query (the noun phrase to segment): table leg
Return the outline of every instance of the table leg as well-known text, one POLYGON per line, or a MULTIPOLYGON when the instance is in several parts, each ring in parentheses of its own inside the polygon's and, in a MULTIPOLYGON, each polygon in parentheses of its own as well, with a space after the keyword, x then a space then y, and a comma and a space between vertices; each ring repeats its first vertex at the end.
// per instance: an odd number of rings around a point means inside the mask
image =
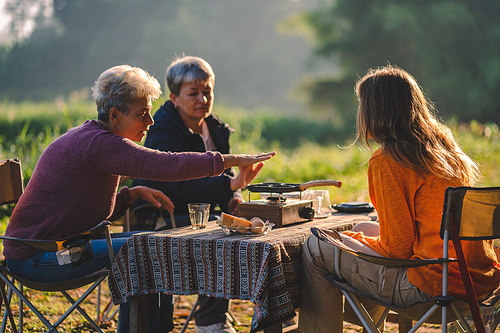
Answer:
POLYGON ((264 328, 264 333, 282 333, 282 323, 280 323, 266 328, 264 328))
POLYGON ((130 296, 130 312, 129 333, 148 333, 148 310, 149 302, 148 295, 139 295, 137 296, 130 296))

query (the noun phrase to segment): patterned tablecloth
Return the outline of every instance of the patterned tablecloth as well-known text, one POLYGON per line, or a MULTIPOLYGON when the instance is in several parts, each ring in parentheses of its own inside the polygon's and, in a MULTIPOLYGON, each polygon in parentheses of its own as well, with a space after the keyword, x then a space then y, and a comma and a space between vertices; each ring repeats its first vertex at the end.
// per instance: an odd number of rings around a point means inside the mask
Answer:
POLYGON ((215 222, 209 222, 207 228, 200 230, 193 230, 189 227, 157 232, 146 232, 137 234, 130 238, 117 254, 108 280, 114 303, 119 304, 127 301, 130 296, 152 293, 161 293, 182 295, 197 294, 227 298, 249 300, 255 304, 255 308, 251 326, 251 333, 284 321, 295 316, 294 309, 300 306, 301 272, 301 249, 313 226, 341 230, 350 229, 356 222, 377 219, 375 214, 353 214, 333 213, 330 217, 271 230, 267 235, 248 236, 244 235, 233 235, 227 236, 215 222))

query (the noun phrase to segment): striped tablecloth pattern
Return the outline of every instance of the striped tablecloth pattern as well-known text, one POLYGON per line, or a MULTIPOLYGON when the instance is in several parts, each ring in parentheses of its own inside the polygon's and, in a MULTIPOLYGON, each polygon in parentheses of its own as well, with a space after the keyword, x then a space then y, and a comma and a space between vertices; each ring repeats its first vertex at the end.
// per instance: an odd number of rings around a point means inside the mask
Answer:
POLYGON ((294 309, 300 307, 301 269, 301 250, 312 226, 341 230, 350 229, 356 222, 376 219, 376 214, 353 214, 333 213, 330 217, 271 230, 267 235, 226 235, 215 222, 209 222, 207 228, 200 230, 194 230, 188 227, 158 232, 147 232, 135 234, 128 240, 117 254, 108 280, 114 304, 119 304, 127 301, 129 297, 149 293, 160 293, 181 295, 198 294, 226 298, 249 300, 255 304, 255 308, 250 331, 255 332, 269 326, 282 322, 295 316, 294 309))

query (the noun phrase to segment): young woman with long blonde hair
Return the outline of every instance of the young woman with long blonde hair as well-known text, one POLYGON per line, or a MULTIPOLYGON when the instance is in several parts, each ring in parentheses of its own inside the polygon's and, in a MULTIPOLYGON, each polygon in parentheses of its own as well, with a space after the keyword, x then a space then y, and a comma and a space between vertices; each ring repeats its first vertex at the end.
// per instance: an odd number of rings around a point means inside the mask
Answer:
MULTIPOLYGON (((370 198, 378 213, 378 223, 369 222, 359 224, 352 230, 341 234, 351 245, 385 257, 405 259, 430 258, 440 257, 442 253, 442 241, 439 234, 445 189, 451 186, 473 186, 480 177, 478 166, 463 152, 449 128, 438 119, 433 104, 426 99, 418 83, 410 74, 395 66, 390 65, 371 70, 355 84, 359 103, 357 122, 358 140, 367 147, 378 146, 369 160, 368 177, 370 198)), ((348 282, 383 302, 400 306, 420 301, 424 302, 441 293, 441 266, 433 265, 407 269, 385 268, 365 262, 349 254, 342 253, 340 260, 341 273, 348 282)), ((311 235, 303 246, 303 279, 299 325, 301 332, 342 332, 344 313, 342 294, 323 277, 335 272, 333 246, 311 235)), ((481 297, 489 294, 497 287, 500 280, 500 266, 491 241, 478 242, 463 242, 463 247, 477 295, 481 297)), ((465 300, 465 292, 457 263, 451 263, 449 269, 449 294, 465 300)), ((380 306, 368 304, 368 310, 376 321, 382 313, 380 306)), ((454 249, 450 244, 450 256, 454 256, 454 249)))

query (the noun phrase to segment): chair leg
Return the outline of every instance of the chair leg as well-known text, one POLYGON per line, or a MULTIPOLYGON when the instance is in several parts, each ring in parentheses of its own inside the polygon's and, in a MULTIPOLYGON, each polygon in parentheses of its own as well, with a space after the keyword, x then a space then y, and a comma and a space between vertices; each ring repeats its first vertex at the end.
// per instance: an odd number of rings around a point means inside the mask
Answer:
MULTIPOLYGON (((103 281, 105 277, 103 277, 98 280, 75 302, 73 300, 73 305, 61 316, 57 322, 53 325, 45 318, 24 295, 22 291, 23 287, 24 286, 20 285, 20 289, 16 288, 14 284, 2 275, 0 275, 0 278, 16 293, 19 298, 20 302, 20 321, 22 318, 22 303, 25 303, 50 331, 55 331, 56 329, 69 314, 74 311, 75 308, 77 308, 85 313, 79 306, 80 303, 87 298, 88 295, 103 281)), ((87 314, 83 315, 98 332, 105 332, 98 327, 95 323, 87 314)), ((20 322, 19 327, 19 332, 21 333, 21 320, 20 322)), ((68 299, 68 297, 71 299, 67 293, 63 292, 68 299)))
MULTIPOLYGON (((90 316, 77 304, 81 303, 85 298, 81 299, 83 298, 78 299, 82 301, 74 301, 73 298, 65 291, 61 291, 61 292, 74 306, 73 310, 75 309, 79 311, 82 316, 88 321, 95 330, 99 332, 103 332, 101 328, 99 327, 95 321, 90 318, 90 316)), ((60 319, 62 323, 65 318, 64 319, 60 319)), ((69 315, 72 311, 67 314, 69 315)))
POLYGON ((500 313, 498 313, 494 320, 494 321, 491 327, 491 331, 494 332, 499 324, 500 320, 500 313))
MULTIPOLYGON (((20 297, 19 299, 19 333, 21 333, 23 332, 24 324, 24 303, 22 299, 20 297)), ((19 284, 19 289, 22 295, 24 295, 24 287, 20 282, 19 284)), ((11 280, 13 284, 14 282, 14 278, 12 278, 11 280)))
MULTIPOLYGON (((98 318, 96 322, 99 324, 108 322, 118 313, 119 309, 119 307, 114 308, 113 310, 114 305, 112 301, 113 300, 109 300, 101 313, 99 304, 97 309, 98 309, 97 314, 98 318)), ((101 284, 98 288, 98 301, 100 305, 101 296, 100 298, 101 292, 101 284)))
POLYGON ((453 324, 458 332, 461 333, 466 333, 466 331, 462 325, 459 320, 457 320, 453 322, 453 324))
MULTIPOLYGON (((4 333, 6 329, 7 322, 7 318, 8 318, 11 324, 12 330, 14 333, 17 333, 17 329, 12 313, 10 306, 10 302, 12 297, 12 291, 9 287, 8 296, 6 295, 5 284, 2 279, 0 281, 1 282, 0 291, 2 297, 1 301, 3 302, 5 308, 3 318, 1 329, 0 333, 4 333)), ((1 302, 0 304, 0 311, 1 309, 1 302)))
POLYGON ((348 301, 358 317, 362 323, 364 328, 370 333, 380 333, 380 330, 376 326, 369 314, 363 306, 356 295, 352 295, 347 292, 342 291, 345 297, 348 301))
POLYGON ((93 283, 93 285, 89 288, 81 295, 77 301, 75 301, 68 295, 66 291, 60 291, 72 304, 72 305, 58 320, 54 325, 54 327, 58 327, 66 318, 70 314, 71 314, 76 308, 98 332, 104 332, 88 315, 79 305, 85 300, 90 293, 94 291, 106 277, 104 276, 93 283))
POLYGON ((463 315, 456 305, 455 303, 451 302, 451 307, 454 312, 458 318, 457 322, 461 327, 461 329, 467 331, 465 332, 471 333, 473 332, 463 315))
POLYGON ((109 321, 112 317, 108 315, 111 311, 113 307, 113 305, 112 301, 109 301, 107 305, 105 307, 100 317, 100 323, 104 323, 109 321))
POLYGON ((115 307, 113 311, 112 310, 111 314, 106 317, 106 321, 105 322, 111 321, 118 313, 119 311, 119 306, 115 307))
MULTIPOLYGON (((36 309, 33 305, 16 286, 7 278, 4 279, 4 276, 0 274, 0 278, 14 291, 20 300, 20 305, 22 301, 23 302, 28 306, 43 323, 47 328, 52 329, 54 328, 50 322, 36 309)), ((22 311, 22 307, 20 306, 20 314, 22 311)), ((21 332, 21 329, 18 330, 21 332)), ((20 322, 20 326, 21 328, 21 324, 20 322)), ((22 284, 21 287, 22 289, 22 284)))
POLYGON ((101 290, 101 283, 97 288, 97 292, 96 309, 96 322, 100 324, 101 318, 100 314, 101 290))
POLYGON ((187 328, 188 325, 190 320, 191 320, 199 304, 198 303, 198 299, 192 308, 180 332, 180 333, 184 333, 187 328))

